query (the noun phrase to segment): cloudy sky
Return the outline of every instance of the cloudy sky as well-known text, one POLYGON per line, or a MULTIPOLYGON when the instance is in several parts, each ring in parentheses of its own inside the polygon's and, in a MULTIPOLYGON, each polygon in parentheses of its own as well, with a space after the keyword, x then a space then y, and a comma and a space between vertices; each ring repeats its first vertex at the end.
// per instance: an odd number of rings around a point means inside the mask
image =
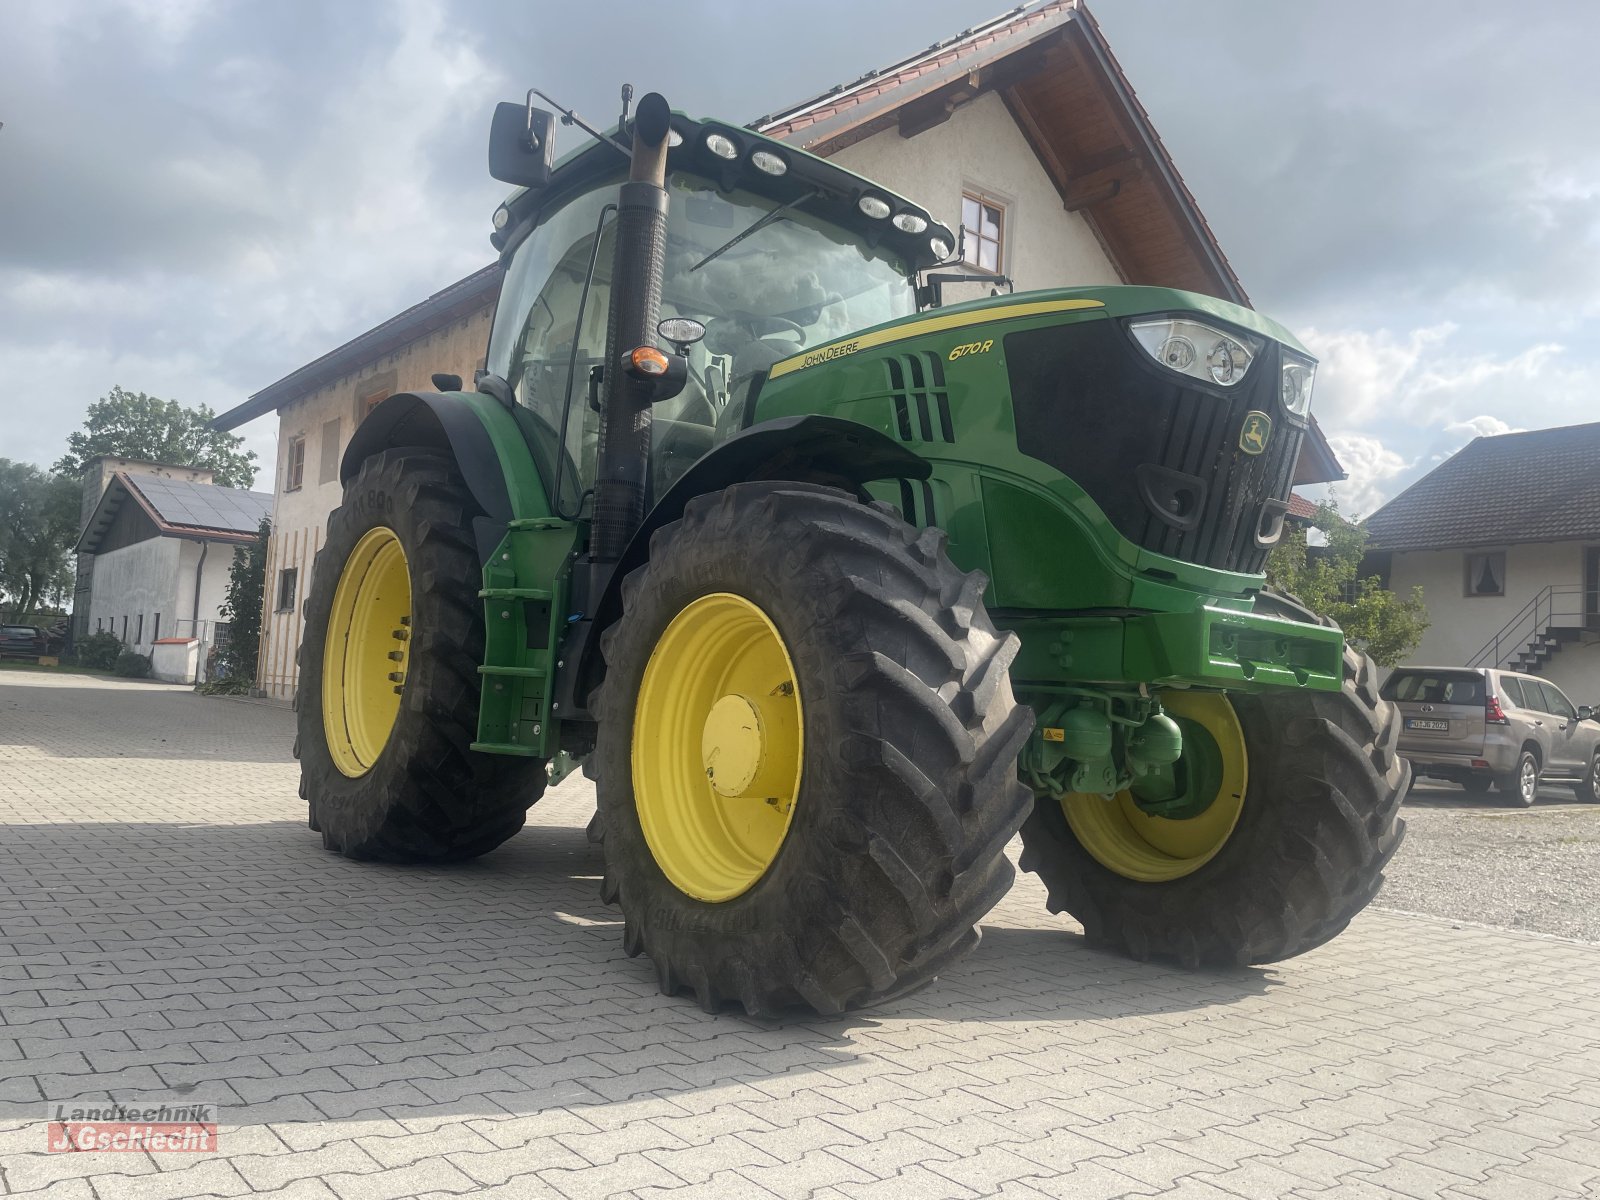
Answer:
MULTIPOLYGON (((805 97, 996 14, 996 0, 922 0, 914 6, 813 0, 803 8, 706 0, 558 5, 511 0, 0 0, 0 456, 51 463, 88 404, 115 384, 220 410, 489 260, 488 217, 504 191, 484 173, 484 147, 490 107, 535 83, 597 120, 614 116, 620 81, 664 91, 676 106, 743 121, 805 97)), ((1314 0, 1293 4, 1223 0, 1092 0, 1095 14, 1258 307, 1292 325, 1322 357, 1315 407, 1352 477, 1339 491, 1346 511, 1367 512, 1475 435, 1600 419, 1600 89, 1595 80, 1600 7, 1584 0, 1517 6, 1473 0, 1314 0)), ((273 420, 245 428, 271 480, 273 420)))

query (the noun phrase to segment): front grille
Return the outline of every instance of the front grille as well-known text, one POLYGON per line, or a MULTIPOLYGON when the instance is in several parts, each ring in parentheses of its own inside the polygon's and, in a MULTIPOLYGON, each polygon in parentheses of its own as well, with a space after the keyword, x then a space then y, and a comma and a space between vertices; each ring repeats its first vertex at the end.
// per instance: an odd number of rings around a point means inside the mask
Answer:
POLYGON ((1005 345, 1019 450, 1060 470, 1084 489, 1123 536, 1149 550, 1207 567, 1259 574, 1280 530, 1304 428, 1291 424, 1278 401, 1279 364, 1276 343, 1269 343, 1238 390, 1225 391, 1191 384, 1149 360, 1114 321, 1095 321, 1010 334, 1005 345), (1239 447, 1240 436, 1249 412, 1261 411, 1274 422, 1266 451, 1251 456, 1239 447))

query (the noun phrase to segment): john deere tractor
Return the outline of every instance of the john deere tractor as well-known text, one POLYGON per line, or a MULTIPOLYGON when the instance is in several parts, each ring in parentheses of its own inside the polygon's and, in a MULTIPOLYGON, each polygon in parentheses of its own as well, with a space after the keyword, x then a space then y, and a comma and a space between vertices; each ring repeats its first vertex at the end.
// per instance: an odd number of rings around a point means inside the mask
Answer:
POLYGON ((831 1014, 922 986, 978 943, 977 923, 1013 882, 1005 846, 1021 830, 1023 864, 1098 943, 1193 965, 1268 963, 1329 940, 1373 897, 1401 834, 1396 812, 1408 775, 1370 664, 1324 621, 1262 587, 1307 424, 1315 362, 1288 331, 1254 311, 1200 295, 1147 286, 1057 288, 943 306, 938 270, 959 261, 958 238, 925 208, 843 168, 729 123, 689 118, 652 93, 629 117, 556 163, 553 112, 502 103, 491 130, 490 173, 518 188, 493 216, 505 276, 483 370, 470 392, 454 377, 385 400, 358 430, 342 463, 344 494, 316 563, 300 660, 299 743, 310 823, 330 849, 357 859, 442 862, 483 854, 517 831, 547 784, 581 765, 596 782, 606 901, 621 907, 625 951, 653 959, 661 989, 762 1015, 800 1004, 831 1014))

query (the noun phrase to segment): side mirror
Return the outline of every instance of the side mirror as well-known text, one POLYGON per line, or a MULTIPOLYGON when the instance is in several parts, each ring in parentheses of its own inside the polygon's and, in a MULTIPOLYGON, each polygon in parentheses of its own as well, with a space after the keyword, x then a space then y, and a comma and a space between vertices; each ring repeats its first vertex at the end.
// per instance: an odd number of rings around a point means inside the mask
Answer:
POLYGON ((1577 706, 1577 719, 1581 721, 1594 719, 1595 715, 1595 710, 1592 706, 1584 705, 1577 706))
POLYGON ((532 107, 531 96, 528 103, 501 102, 497 105, 492 118, 489 147, 489 173, 495 180, 536 190, 549 182, 554 164, 555 119, 553 113, 532 107))

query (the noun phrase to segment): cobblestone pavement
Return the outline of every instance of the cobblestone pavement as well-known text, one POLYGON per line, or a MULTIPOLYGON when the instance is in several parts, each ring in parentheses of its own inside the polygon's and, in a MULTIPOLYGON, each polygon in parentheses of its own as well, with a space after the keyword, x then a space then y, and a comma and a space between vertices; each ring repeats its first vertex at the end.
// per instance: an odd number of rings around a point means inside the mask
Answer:
POLYGON ((480 862, 450 869, 400 869, 334 859, 303 826, 285 711, 151 685, 15 674, 0 681, 0 1193, 109 1200, 259 1193, 283 1198, 709 1196, 1058 1196, 1536 1198, 1600 1193, 1600 946, 1374 910, 1328 947, 1275 968, 1195 975, 1100 954, 1044 909, 1039 888, 1024 879, 988 921, 982 948, 934 987, 880 1010, 843 1019, 758 1022, 657 995, 648 965, 622 956, 615 916, 596 901, 597 858, 582 836, 591 795, 572 782, 535 809, 529 830, 480 862), (43 1153, 47 1100, 215 1100, 224 1121, 218 1154, 43 1153))

